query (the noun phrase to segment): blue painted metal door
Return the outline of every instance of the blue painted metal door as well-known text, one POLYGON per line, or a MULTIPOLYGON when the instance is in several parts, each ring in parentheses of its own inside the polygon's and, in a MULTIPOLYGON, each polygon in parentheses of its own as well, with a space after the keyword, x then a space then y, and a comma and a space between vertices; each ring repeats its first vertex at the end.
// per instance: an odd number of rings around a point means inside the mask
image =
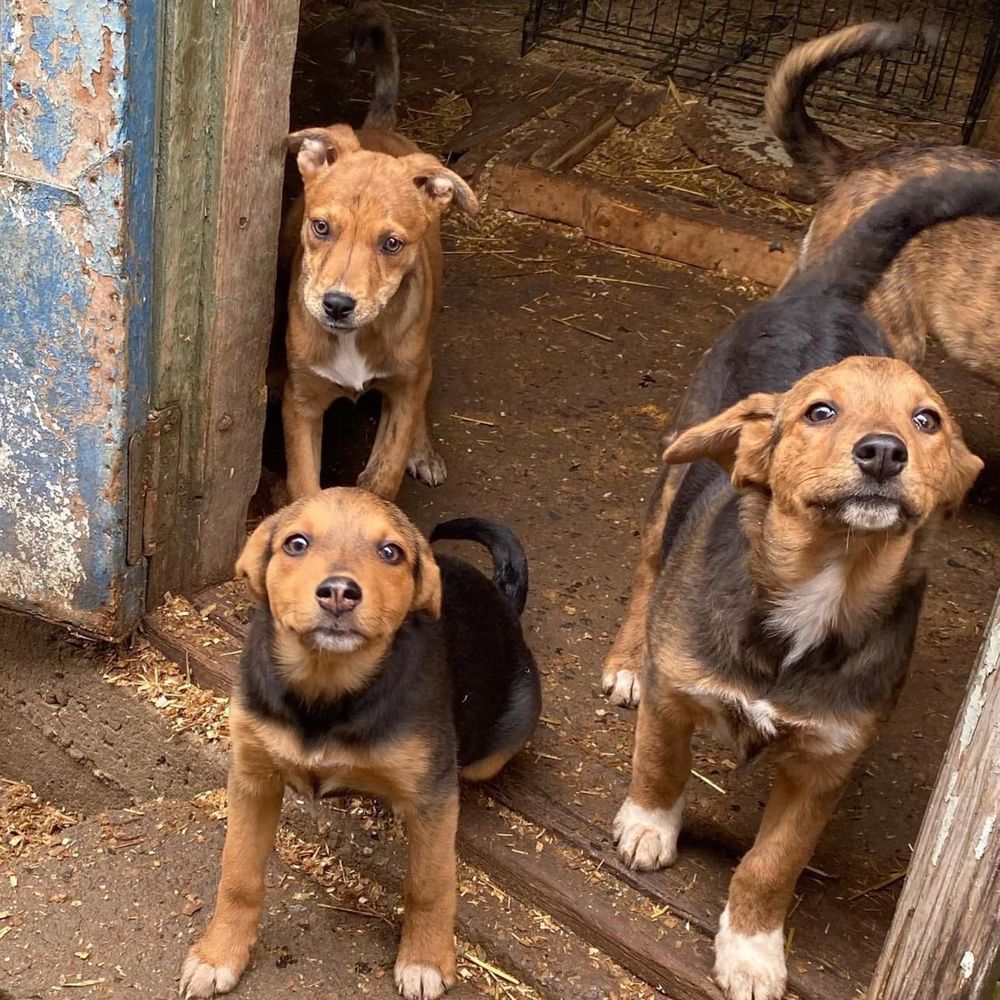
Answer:
POLYGON ((148 410, 157 35, 155 0, 0 0, 0 603, 107 637, 121 636, 135 624, 142 609, 143 565, 127 565, 129 440, 144 427, 148 410))

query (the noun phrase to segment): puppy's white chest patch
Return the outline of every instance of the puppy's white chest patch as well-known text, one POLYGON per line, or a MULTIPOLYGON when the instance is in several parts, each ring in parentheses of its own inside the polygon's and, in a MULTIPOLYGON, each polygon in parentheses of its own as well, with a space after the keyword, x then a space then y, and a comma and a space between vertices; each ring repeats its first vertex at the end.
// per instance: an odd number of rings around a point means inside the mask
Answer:
POLYGON ((836 562, 828 565, 807 581, 793 588, 778 600, 766 620, 766 627, 771 634, 790 639, 792 644, 784 662, 788 664, 795 662, 808 651, 821 643, 840 626, 847 590, 847 579, 844 564, 836 562))
POLYGON ((371 367, 364 355, 360 352, 357 342, 357 330, 339 335, 332 358, 324 364, 312 366, 312 373, 355 393, 362 393, 373 381, 385 376, 371 367))

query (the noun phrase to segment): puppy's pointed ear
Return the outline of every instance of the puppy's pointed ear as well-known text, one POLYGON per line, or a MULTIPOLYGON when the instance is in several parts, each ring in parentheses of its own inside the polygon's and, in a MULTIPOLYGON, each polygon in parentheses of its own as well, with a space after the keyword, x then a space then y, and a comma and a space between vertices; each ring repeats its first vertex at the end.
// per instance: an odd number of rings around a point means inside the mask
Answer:
POLYGON ((956 514, 967 493, 984 467, 984 462, 967 448, 964 442, 961 432, 956 423, 951 421, 952 435, 950 445, 950 464, 942 485, 944 516, 950 518, 956 514))
POLYGON ((304 182, 308 183, 324 170, 346 154, 360 149, 360 143, 353 129, 345 125, 338 125, 325 128, 311 128, 292 133, 288 136, 286 142, 288 150, 296 155, 299 170, 304 182))
POLYGON ((769 470, 772 430, 781 395, 759 393, 750 396, 712 418, 680 433, 664 452, 662 458, 665 464, 684 464, 706 459, 712 460, 731 473, 734 487, 766 486, 769 470))
POLYGON ((271 547, 278 524, 279 514, 272 514, 261 522, 248 539, 235 565, 235 575, 237 579, 246 579, 250 590, 256 599, 266 603, 267 596, 266 587, 266 573, 271 554, 271 547))
POLYGON ((462 211, 470 215, 476 214, 479 209, 478 199, 472 189, 458 174, 447 168, 431 154, 415 153, 401 159, 412 172, 413 183, 427 199, 432 210, 440 214, 453 203, 462 211))
POLYGON ((425 611, 435 620, 441 618, 442 594, 441 573, 427 538, 415 531, 417 545, 413 568, 414 584, 414 595, 410 611, 425 611))

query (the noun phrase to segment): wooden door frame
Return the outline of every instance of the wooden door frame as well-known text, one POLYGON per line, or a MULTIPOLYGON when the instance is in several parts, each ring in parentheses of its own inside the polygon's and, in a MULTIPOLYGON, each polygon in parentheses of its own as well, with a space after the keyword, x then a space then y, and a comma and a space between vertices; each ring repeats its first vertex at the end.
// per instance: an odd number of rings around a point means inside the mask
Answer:
POLYGON ((164 3, 153 305, 152 403, 144 446, 146 474, 143 497, 136 497, 143 512, 142 550, 148 561, 147 606, 156 606, 166 592, 190 593, 228 577, 245 536, 245 512, 259 480, 265 405, 265 370, 272 324, 274 285, 292 68, 298 27, 299 0, 168 0, 164 3))

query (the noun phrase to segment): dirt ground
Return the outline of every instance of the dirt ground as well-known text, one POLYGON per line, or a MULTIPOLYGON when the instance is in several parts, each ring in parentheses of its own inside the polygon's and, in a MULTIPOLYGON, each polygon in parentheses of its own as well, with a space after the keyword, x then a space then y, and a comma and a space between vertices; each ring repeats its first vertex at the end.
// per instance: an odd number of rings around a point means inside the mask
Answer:
MULTIPOLYGON (((545 720, 508 782, 521 783, 606 832, 593 849, 610 855, 610 824, 627 786, 634 714, 607 705, 599 695, 599 668, 624 609, 644 503, 655 478, 659 439, 702 353, 760 289, 584 241, 558 228, 490 214, 472 226, 455 219, 446 226, 446 304, 437 330, 432 432, 449 467, 449 481, 436 491, 407 480, 399 504, 426 530, 445 518, 468 514, 499 518, 518 532, 530 557, 532 583, 524 625, 544 676, 545 720)), ((931 579, 909 683, 878 744, 867 754, 799 889, 800 899, 790 920, 790 964, 805 971, 828 962, 851 987, 868 980, 995 594, 1000 557, 1000 452, 995 392, 932 351, 924 371, 948 400, 987 467, 970 503, 946 528, 933 551, 931 579)), ((220 825, 188 804, 125 820, 163 844, 187 871, 169 882, 140 875, 156 862, 136 842, 107 852, 108 820, 90 820, 78 829, 83 851, 18 865, 20 900, 33 893, 38 906, 24 906, 23 934, 4 933, 8 897, 0 897, 0 971, 10 972, 18 954, 7 945, 35 934, 34 956, 71 938, 85 953, 88 931, 67 898, 79 884, 127 952, 135 929, 127 908, 145 892, 155 913, 172 915, 171 931, 144 927, 146 992, 180 945, 176 919, 187 893, 210 899, 209 865, 218 853, 220 825), (92 878, 79 858, 104 850, 106 863, 92 878), (132 886, 123 905, 115 885, 132 886)), ((406 103, 402 122, 439 144, 496 90, 490 80, 515 60, 520 36, 519 4, 475 3, 390 8, 400 20, 406 103)), ((711 915, 722 909, 728 873, 752 841, 768 786, 767 767, 739 769, 725 746, 698 738, 680 864, 653 878, 666 896, 697 898, 711 915)), ((389 929, 345 913, 316 914, 301 888, 281 883, 263 940, 269 979, 261 996, 282 996, 302 967, 281 978, 280 951, 321 953, 321 931, 340 925, 340 954, 361 949, 347 973, 323 971, 324 983, 388 994, 374 972, 391 961, 389 929)), ((338 108, 358 109, 364 94, 331 58, 336 15, 313 7, 305 15, 292 126, 335 120, 338 108)), ((375 400, 336 409, 328 422, 328 483, 356 474, 366 442, 370 442, 375 400)), ((104 811, 100 790, 81 783, 81 796, 104 811)), ((37 991, 33 969, 27 965, 15 985, 37 991)), ((267 445, 273 471, 280 473, 274 425, 267 445)), ((128 728, 128 710, 110 708, 110 722, 128 728)), ((177 771, 177 747, 163 769, 177 771)), ((547 996, 570 995, 553 986, 547 996)))

